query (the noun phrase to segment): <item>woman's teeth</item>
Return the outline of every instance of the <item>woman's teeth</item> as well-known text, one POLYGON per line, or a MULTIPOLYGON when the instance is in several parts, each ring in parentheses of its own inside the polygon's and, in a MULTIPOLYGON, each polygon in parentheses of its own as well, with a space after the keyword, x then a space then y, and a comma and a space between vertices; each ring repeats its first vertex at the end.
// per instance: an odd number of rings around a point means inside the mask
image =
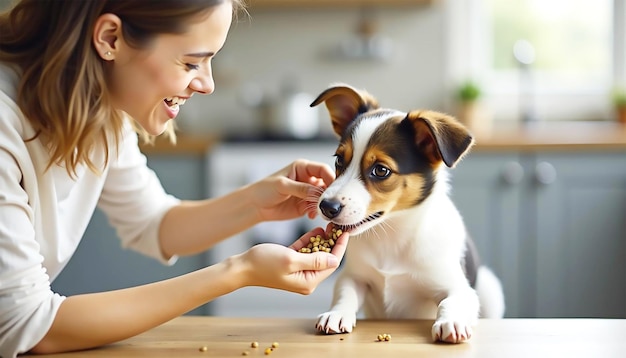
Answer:
POLYGON ((183 105, 186 101, 187 100, 182 98, 176 97, 167 97, 169 98, 165 98, 165 101, 168 106, 174 108, 180 106, 178 105, 183 105))

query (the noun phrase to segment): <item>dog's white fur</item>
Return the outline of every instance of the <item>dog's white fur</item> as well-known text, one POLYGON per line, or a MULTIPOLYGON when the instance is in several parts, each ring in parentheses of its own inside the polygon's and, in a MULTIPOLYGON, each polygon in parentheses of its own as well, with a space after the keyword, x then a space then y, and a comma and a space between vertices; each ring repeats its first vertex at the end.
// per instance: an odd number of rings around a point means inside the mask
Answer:
MULTIPOLYGON (((352 232, 342 270, 337 277, 331 309, 318 316, 316 326, 319 331, 327 333, 350 333, 357 322, 357 314, 362 310, 365 318, 390 319, 402 319, 413 318, 435 320, 432 330, 432 339, 456 343, 469 339, 479 316, 489 318, 502 317, 504 313, 504 297, 499 280, 487 267, 481 266, 478 271, 475 289, 471 287, 460 264, 465 254, 467 233, 461 216, 449 196, 448 170, 442 166, 436 173, 436 182, 430 195, 418 205, 408 209, 386 213, 383 217, 364 223, 352 232)), ((373 132, 390 117, 407 114, 390 110, 378 112, 361 121, 353 134, 353 159, 345 170, 322 194, 318 202, 330 198, 342 198, 343 208, 340 215, 331 221, 338 224, 348 224, 362 221, 366 216, 371 197, 360 175, 360 159, 373 132)))

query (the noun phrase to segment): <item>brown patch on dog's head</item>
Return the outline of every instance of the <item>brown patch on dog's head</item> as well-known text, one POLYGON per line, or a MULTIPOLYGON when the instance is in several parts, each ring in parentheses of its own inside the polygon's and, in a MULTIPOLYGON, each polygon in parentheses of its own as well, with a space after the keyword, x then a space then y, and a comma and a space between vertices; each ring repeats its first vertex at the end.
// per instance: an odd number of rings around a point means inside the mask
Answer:
POLYGON ((426 110, 410 111, 405 120, 411 122, 415 130, 415 141, 418 146, 424 148, 425 152, 431 163, 436 163, 442 161, 449 167, 453 168, 469 150, 474 143, 474 139, 467 129, 453 117, 442 113, 426 110))
POLYGON ((371 196, 371 200, 368 212, 388 212, 410 208, 422 202, 430 194, 433 181, 432 170, 424 166, 417 168, 421 165, 412 165, 410 172, 405 172, 407 169, 402 162, 402 157, 398 158, 397 153, 388 151, 384 143, 380 142, 369 147, 361 163, 363 171, 366 177, 364 183, 371 196), (390 175, 384 180, 377 179, 375 175, 384 173, 389 170, 390 175))
POLYGON ((366 186, 372 198, 372 210, 386 212, 405 209, 417 205, 430 195, 433 189, 435 182, 437 163, 432 163, 428 155, 428 150, 419 146, 415 140, 417 134, 411 122, 407 120, 405 116, 400 115, 390 118, 380 125, 369 139, 366 151, 361 164, 366 186), (376 175, 376 171, 382 173, 389 170, 389 175, 383 178, 376 175))
POLYGON ((353 120, 360 114, 379 108, 377 100, 367 92, 358 90, 348 85, 341 84, 330 87, 321 93, 310 105, 312 107, 316 106, 324 102, 329 112, 334 132, 340 137, 342 137, 353 120))

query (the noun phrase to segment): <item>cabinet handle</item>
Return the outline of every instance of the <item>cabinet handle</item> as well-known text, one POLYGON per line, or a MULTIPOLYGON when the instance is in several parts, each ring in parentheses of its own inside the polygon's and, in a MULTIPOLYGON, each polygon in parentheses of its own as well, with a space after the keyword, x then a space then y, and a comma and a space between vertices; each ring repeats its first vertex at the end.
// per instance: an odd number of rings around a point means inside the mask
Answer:
POLYGON ((524 177, 524 168, 519 162, 513 161, 505 164, 504 168, 502 172, 502 178, 504 182, 508 184, 513 185, 521 183, 524 177))
POLYGON ((545 185, 549 185, 555 182, 557 178, 557 172, 554 166, 547 162, 540 162, 536 165, 535 172, 535 177, 538 183, 545 185))

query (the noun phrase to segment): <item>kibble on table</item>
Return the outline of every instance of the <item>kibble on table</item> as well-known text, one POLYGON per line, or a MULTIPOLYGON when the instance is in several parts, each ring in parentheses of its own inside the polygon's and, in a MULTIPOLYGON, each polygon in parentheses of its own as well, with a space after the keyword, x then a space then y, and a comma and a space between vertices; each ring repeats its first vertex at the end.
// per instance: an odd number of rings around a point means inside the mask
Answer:
POLYGON ((380 334, 377 336, 377 340, 380 341, 390 341, 391 337, 391 335, 384 333, 386 334, 380 334))

